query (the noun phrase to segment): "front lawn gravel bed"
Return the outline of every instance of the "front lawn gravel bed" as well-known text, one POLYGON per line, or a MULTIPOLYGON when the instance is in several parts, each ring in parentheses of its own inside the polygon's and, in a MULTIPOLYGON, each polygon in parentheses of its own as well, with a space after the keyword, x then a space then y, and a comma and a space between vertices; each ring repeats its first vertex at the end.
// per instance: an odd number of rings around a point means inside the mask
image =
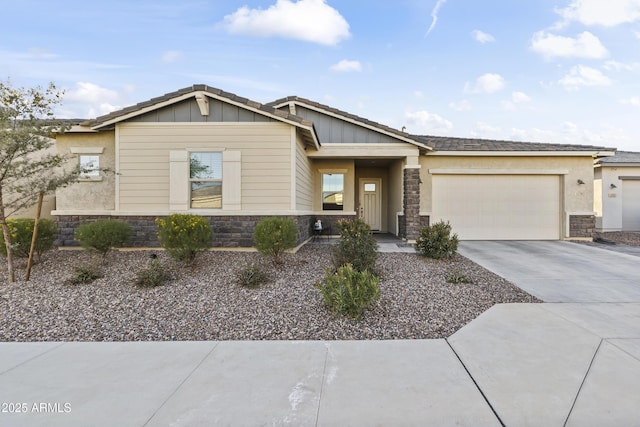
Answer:
MULTIPOLYGON (((162 251, 119 251, 108 255, 103 277, 89 284, 71 285, 64 283, 73 273, 73 267, 91 262, 92 256, 86 252, 64 250, 48 252, 32 271, 31 281, 6 284, 6 267, 0 270, 0 341, 89 341, 240 340, 338 340, 442 338, 450 335, 496 303, 541 302, 501 278, 459 255, 450 260, 432 260, 405 253, 380 253, 375 272, 381 276, 381 297, 364 315, 360 322, 334 315, 327 309, 315 284, 325 276, 325 268, 331 264, 330 245, 308 244, 294 254, 285 254, 285 265, 274 267, 266 258, 255 252, 207 252, 200 255, 193 266, 185 267, 173 261, 162 251), (157 253, 159 259, 175 278, 169 284, 154 288, 137 288, 133 284, 136 273, 147 266, 152 253, 157 253), (244 288, 235 283, 235 273, 248 263, 261 263, 272 279, 256 289, 244 288), (463 273, 473 280, 473 284, 449 284, 445 278, 453 271, 463 273)), ((18 261, 17 277, 22 275, 24 266, 18 261)))

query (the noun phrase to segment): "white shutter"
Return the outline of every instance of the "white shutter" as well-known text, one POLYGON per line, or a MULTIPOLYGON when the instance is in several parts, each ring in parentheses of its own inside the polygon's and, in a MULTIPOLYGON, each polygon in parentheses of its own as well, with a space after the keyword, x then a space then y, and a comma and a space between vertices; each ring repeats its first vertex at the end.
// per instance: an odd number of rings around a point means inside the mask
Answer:
POLYGON ((222 178, 222 206, 223 210, 241 210, 241 151, 223 151, 223 165, 222 169, 223 173, 222 178))
POLYGON ((189 209, 189 154, 185 149, 178 151, 170 151, 169 174, 169 210, 183 211, 189 209))

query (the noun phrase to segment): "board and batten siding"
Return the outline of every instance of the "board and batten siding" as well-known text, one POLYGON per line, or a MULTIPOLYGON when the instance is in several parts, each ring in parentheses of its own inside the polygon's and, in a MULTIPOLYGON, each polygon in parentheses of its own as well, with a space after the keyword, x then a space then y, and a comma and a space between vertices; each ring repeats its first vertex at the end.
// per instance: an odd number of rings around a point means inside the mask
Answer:
POLYGON ((237 151, 241 153, 241 203, 242 211, 290 210, 291 184, 291 131, 289 125, 281 123, 255 123, 129 123, 118 125, 119 179, 119 211, 167 211, 170 206, 170 152, 178 150, 218 150, 237 151))
POLYGON ((296 210, 311 211, 313 208, 313 182, 312 161, 307 157, 304 144, 298 136, 296 144, 296 210))

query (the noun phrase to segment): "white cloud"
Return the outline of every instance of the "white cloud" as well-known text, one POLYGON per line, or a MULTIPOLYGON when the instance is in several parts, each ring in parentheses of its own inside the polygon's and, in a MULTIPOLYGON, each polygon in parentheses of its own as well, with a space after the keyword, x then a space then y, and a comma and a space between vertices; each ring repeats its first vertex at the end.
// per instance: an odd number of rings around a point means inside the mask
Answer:
POLYGON ((162 54, 161 59, 163 62, 167 63, 171 63, 176 61, 182 57, 183 53, 179 51, 167 51, 162 54))
POLYGON ((471 34, 474 39, 480 43, 484 44, 487 43, 493 42, 496 40, 495 39, 492 35, 479 30, 473 30, 471 34))
POLYGON ((358 72, 362 71, 362 64, 358 61, 346 60, 342 60, 339 62, 331 66, 329 70, 340 72, 358 72))
POLYGON ((568 74, 563 77, 559 82, 564 87, 569 90, 576 90, 581 86, 608 86, 612 83, 610 79, 597 69, 581 65, 579 65, 571 68, 568 74))
POLYGON ((495 136, 500 133, 501 129, 484 122, 480 121, 476 122, 474 130, 470 132, 471 136, 481 138, 491 138, 495 136))
POLYGON ((78 82, 74 88, 67 91, 64 97, 64 116, 76 118, 94 118, 122 108, 118 105, 122 100, 118 92, 100 86, 93 83, 85 82, 78 82))
POLYGON ((516 92, 512 92, 511 101, 517 104, 527 103, 531 101, 530 97, 524 93, 519 91, 514 91, 516 92))
POLYGON ((546 57, 569 57, 592 58, 603 58, 608 55, 608 51, 602 44, 598 38, 591 33, 586 31, 580 34, 575 38, 560 36, 544 32, 543 30, 535 33, 531 41, 530 48, 534 51, 541 54, 546 57))
POLYGON ((512 92, 510 100, 502 101, 502 105, 504 109, 509 110, 516 110, 517 106, 529 103, 531 100, 531 98, 523 92, 517 91, 512 92))
POLYGON ((640 0, 574 0, 565 8, 556 8, 556 12, 564 19, 559 25, 565 25, 571 22, 576 21, 586 25, 597 25, 610 27, 625 23, 631 23, 640 20, 640 0))
POLYGON ((114 101, 118 99, 118 94, 116 91, 104 88, 92 83, 86 82, 76 82, 76 87, 66 92, 64 99, 67 101, 77 102, 94 103, 109 101, 114 101))
POLYGON ((407 112, 405 115, 408 127, 415 127, 409 131, 412 133, 441 134, 446 134, 453 128, 453 124, 439 115, 425 111, 417 111, 413 112, 407 112))
POLYGON ((435 27, 437 23, 440 8, 445 4, 447 0, 438 0, 431 13, 432 21, 431 25, 430 26, 425 35, 425 37, 429 35, 435 27))
POLYGON ((463 111, 469 111, 473 108, 471 104, 468 100, 464 99, 459 101, 451 102, 448 104, 449 108, 453 109, 453 110, 462 112, 463 111))
POLYGON ((351 36, 348 23, 338 11, 327 4, 325 0, 300 0, 296 2, 289 0, 277 0, 276 4, 271 6, 267 9, 251 9, 246 6, 242 7, 235 12, 224 17, 222 27, 234 34, 243 34, 262 37, 270 37, 275 36, 285 38, 301 40, 326 45, 336 45, 351 36))
POLYGON ((640 62, 626 63, 610 60, 612 61, 605 61, 604 68, 609 71, 633 71, 640 70, 640 62))
POLYGON ((621 100, 621 103, 625 105, 630 105, 636 107, 640 107, 640 97, 636 96, 633 96, 633 97, 626 99, 621 100))
POLYGON ((501 75, 493 73, 487 73, 479 77, 478 77, 473 88, 468 82, 465 86, 465 92, 469 93, 469 92, 477 94, 489 94, 497 92, 501 90, 505 87, 505 80, 501 75))

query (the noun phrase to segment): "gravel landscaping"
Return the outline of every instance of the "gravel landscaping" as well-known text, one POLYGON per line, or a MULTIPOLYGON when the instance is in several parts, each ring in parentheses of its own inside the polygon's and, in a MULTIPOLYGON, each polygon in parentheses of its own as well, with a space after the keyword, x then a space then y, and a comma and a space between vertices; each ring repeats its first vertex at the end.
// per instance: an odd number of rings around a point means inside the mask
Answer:
POLYGON ((595 233, 594 240, 602 239, 606 242, 610 242, 618 244, 622 244, 630 246, 640 246, 640 232, 624 232, 620 231, 618 232, 599 232, 595 233))
MULTIPOLYGON (((315 284, 325 276, 325 267, 330 265, 330 244, 307 244, 295 254, 286 254, 284 266, 275 267, 259 253, 214 251, 201 254, 192 267, 185 267, 173 261, 163 251, 153 252, 174 278, 169 284, 154 288, 138 288, 133 285, 136 274, 147 266, 151 259, 152 251, 119 251, 110 254, 104 267, 105 276, 89 284, 73 285, 65 283, 72 274, 74 266, 92 263, 93 257, 84 251, 57 250, 47 253, 31 273, 31 281, 6 285, 6 267, 0 269, 0 341, 75 341, 202 340, 332 340, 446 338, 496 303, 541 302, 501 278, 459 255, 450 260, 433 260, 406 253, 380 253, 376 267, 380 277, 381 297, 364 315, 360 322, 334 315, 327 309, 315 284), (236 273, 248 263, 261 263, 272 279, 254 290, 236 284, 236 273), (472 284, 451 284, 446 281, 453 272, 463 274, 472 280, 472 284)), ((24 261, 19 259, 17 275, 23 276, 24 261)))

